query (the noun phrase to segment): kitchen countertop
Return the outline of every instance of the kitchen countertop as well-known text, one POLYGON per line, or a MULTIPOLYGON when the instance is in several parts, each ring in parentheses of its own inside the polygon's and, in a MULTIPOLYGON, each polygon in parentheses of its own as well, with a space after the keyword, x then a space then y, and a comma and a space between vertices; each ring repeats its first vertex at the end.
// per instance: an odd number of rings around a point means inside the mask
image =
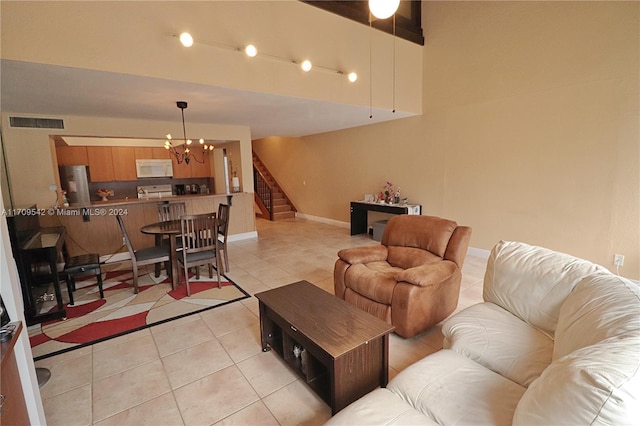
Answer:
POLYGON ((173 201, 206 197, 230 197, 237 194, 241 194, 242 192, 238 193, 216 194, 195 194, 175 195, 158 198, 133 198, 115 199, 104 201, 93 201, 89 204, 73 204, 68 207, 70 209, 74 209, 86 207, 106 207, 130 204, 159 203, 163 201, 173 201))

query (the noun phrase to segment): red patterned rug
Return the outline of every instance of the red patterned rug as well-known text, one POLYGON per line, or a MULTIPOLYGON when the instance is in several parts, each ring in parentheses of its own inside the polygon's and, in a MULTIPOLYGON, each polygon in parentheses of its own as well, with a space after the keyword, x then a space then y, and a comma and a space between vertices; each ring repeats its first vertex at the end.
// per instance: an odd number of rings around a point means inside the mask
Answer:
POLYGON ((177 289, 171 290, 170 279, 165 275, 155 278, 152 273, 139 277, 139 294, 133 294, 131 282, 132 271, 112 271, 103 274, 104 299, 100 299, 95 277, 78 278, 76 285, 77 289, 74 293, 74 305, 66 305, 66 318, 42 323, 29 327, 29 335, 34 359, 38 360, 62 353, 189 315, 198 313, 250 297, 248 293, 223 275, 219 286, 216 278, 210 279, 207 272, 201 273, 200 279, 190 278, 191 296, 187 297, 185 285, 179 285, 177 289))

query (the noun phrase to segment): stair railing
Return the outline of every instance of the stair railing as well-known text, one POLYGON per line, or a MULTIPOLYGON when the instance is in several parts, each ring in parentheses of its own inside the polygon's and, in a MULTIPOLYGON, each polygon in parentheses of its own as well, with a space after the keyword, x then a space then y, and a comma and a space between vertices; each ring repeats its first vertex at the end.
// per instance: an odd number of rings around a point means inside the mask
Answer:
POLYGON ((254 178, 254 186, 256 195, 267 211, 269 215, 269 219, 273 220, 273 189, 261 171, 254 166, 253 170, 254 178))

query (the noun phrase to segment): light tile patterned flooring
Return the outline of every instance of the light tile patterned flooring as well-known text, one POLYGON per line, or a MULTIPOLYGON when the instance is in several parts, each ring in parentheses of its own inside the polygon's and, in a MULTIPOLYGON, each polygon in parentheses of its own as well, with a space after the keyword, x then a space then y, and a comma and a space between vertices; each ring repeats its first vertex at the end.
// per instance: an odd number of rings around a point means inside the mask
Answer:
MULTIPOLYGON (((41 390, 47 422, 51 425, 315 425, 324 423, 330 416, 330 409, 271 352, 261 353, 257 299, 252 298, 36 362, 36 366, 48 367, 53 377, 41 390)), ((258 238, 229 243, 230 278, 251 294, 305 279, 333 294, 333 267, 337 251, 343 248, 377 243, 364 235, 351 237, 347 228, 300 219, 272 222, 257 219, 258 238)), ((390 378, 407 366, 442 347, 442 334, 438 326, 411 339, 403 339, 393 334, 390 341, 390 378)), ((458 310, 481 301, 485 259, 467 256, 463 270, 463 280, 458 310)))

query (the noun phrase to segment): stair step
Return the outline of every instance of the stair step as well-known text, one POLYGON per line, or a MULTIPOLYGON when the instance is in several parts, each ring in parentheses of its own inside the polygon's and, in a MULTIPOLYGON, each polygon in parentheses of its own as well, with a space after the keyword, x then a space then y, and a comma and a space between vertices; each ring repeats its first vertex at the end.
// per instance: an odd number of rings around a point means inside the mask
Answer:
POLYGON ((275 213, 279 213, 288 211, 292 211, 291 208, 292 207, 288 204, 276 205, 274 204, 273 208, 273 212, 275 213))
POLYGON ((273 177, 266 166, 261 161, 255 153, 253 153, 253 167, 263 176, 266 183, 273 189, 272 196, 272 203, 273 219, 274 221, 279 220, 295 218, 295 212, 292 205, 289 202, 286 196, 273 177))
POLYGON ((286 219, 291 219, 295 218, 295 213, 292 211, 288 211, 290 212, 284 212, 274 213, 273 216, 274 221, 286 219))

